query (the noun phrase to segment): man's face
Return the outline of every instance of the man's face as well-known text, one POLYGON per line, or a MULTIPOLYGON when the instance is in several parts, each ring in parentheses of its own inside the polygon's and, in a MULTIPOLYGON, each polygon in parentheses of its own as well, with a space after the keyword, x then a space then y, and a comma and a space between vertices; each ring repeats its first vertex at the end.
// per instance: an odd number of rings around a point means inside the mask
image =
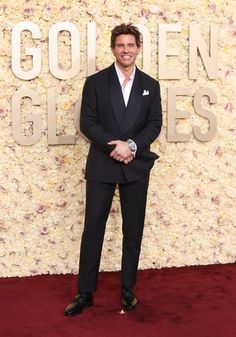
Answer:
POLYGON ((134 36, 129 34, 121 34, 116 38, 115 42, 115 46, 112 50, 114 56, 115 56, 117 64, 122 68, 127 68, 133 66, 135 63, 135 61, 140 50, 138 47, 134 36))

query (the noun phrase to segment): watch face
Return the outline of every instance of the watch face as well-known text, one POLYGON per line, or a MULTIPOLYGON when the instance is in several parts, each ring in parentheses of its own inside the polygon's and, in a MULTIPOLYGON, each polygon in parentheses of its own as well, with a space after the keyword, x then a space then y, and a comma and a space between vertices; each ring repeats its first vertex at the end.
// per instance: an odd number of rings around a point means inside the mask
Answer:
POLYGON ((131 142, 128 143, 129 148, 131 151, 135 151, 135 144, 134 144, 131 142))
POLYGON ((133 143, 131 146, 131 150, 134 151, 135 151, 135 145, 133 143))

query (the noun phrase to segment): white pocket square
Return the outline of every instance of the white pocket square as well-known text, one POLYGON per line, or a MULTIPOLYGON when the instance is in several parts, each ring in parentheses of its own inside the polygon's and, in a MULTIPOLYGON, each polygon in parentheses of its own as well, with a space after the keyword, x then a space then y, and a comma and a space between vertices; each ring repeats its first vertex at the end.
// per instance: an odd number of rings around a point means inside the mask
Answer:
POLYGON ((149 91, 148 90, 144 90, 142 94, 142 96, 144 96, 149 95, 149 91))

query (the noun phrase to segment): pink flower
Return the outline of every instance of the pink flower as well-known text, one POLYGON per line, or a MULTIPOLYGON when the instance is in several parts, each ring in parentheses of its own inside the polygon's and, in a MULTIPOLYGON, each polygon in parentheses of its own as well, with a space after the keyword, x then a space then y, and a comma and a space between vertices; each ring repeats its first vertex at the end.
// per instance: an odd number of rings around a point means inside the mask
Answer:
POLYGON ((182 12, 179 10, 177 10, 176 13, 178 17, 181 17, 182 16, 182 12))
POLYGON ((46 206, 42 204, 39 204, 36 209, 37 213, 41 214, 42 212, 43 214, 46 210, 46 206))
POLYGON ((213 12, 215 12, 217 8, 216 3, 213 3, 209 5, 209 8, 213 10, 213 12))
POLYGON ((212 178, 210 178, 209 181, 210 182, 214 183, 214 182, 218 181, 216 179, 212 178))
POLYGON ((48 11, 51 11, 51 8, 49 4, 47 4, 43 7, 48 11))
POLYGON ((65 200, 64 202, 58 203, 55 205, 58 207, 64 208, 67 204, 67 203, 65 200))
POLYGON ((194 196, 197 197, 202 197, 203 195, 202 191, 201 191, 198 189, 196 189, 194 193, 194 196))
POLYGON ((24 10, 24 14, 29 15, 33 15, 34 11, 33 8, 25 8, 24 10))
POLYGON ((54 159, 56 163, 56 165, 61 166, 63 163, 64 165, 64 159, 62 157, 56 156, 55 155, 54 159))
POLYGON ((140 13, 142 17, 143 17, 147 18, 148 16, 148 12, 143 9, 142 9, 140 13))
POLYGON ((223 152, 220 146, 219 145, 216 149, 215 154, 216 156, 221 157, 223 153, 223 152))
POLYGON ((226 70, 228 71, 225 71, 224 75, 226 78, 229 74, 230 76, 230 70, 226 70))
POLYGON ((43 227, 43 228, 40 234, 43 235, 48 235, 48 228, 47 227, 43 227))
POLYGON ((6 193, 6 189, 2 186, 0 186, 0 190, 2 193, 6 193))
POLYGON ((227 103, 224 107, 225 110, 231 112, 232 112, 233 108, 233 107, 232 103, 228 102, 227 103))
POLYGON ((213 203, 217 205, 221 204, 220 203, 220 201, 219 196, 215 196, 211 198, 212 203, 213 203))
POLYGON ((229 24, 231 24, 231 26, 234 22, 233 17, 231 16, 227 19, 229 20, 229 24))
POLYGON ((163 214, 161 210, 159 209, 156 210, 156 215, 157 215, 159 219, 163 219, 163 214))
POLYGON ((67 93, 68 93, 68 89, 69 89, 67 85, 63 85, 60 89, 60 94, 63 95, 67 93))
POLYGON ((4 118, 7 114, 6 110, 4 108, 0 108, 0 118, 4 118))
POLYGON ((30 213, 26 213, 24 216, 25 221, 26 220, 30 220, 31 218, 31 214, 30 213))
POLYGON ((59 192, 63 192, 65 190, 65 186, 64 183, 62 183, 58 185, 57 190, 59 192))

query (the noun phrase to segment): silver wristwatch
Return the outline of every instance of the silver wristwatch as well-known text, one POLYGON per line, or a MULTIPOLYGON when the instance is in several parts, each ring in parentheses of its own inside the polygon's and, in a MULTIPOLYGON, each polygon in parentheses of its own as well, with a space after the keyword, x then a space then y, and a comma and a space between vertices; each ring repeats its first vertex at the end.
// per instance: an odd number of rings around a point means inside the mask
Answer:
POLYGON ((127 141, 129 149, 130 149, 132 155, 134 156, 136 155, 137 147, 136 143, 132 140, 130 139, 127 140, 127 141))

